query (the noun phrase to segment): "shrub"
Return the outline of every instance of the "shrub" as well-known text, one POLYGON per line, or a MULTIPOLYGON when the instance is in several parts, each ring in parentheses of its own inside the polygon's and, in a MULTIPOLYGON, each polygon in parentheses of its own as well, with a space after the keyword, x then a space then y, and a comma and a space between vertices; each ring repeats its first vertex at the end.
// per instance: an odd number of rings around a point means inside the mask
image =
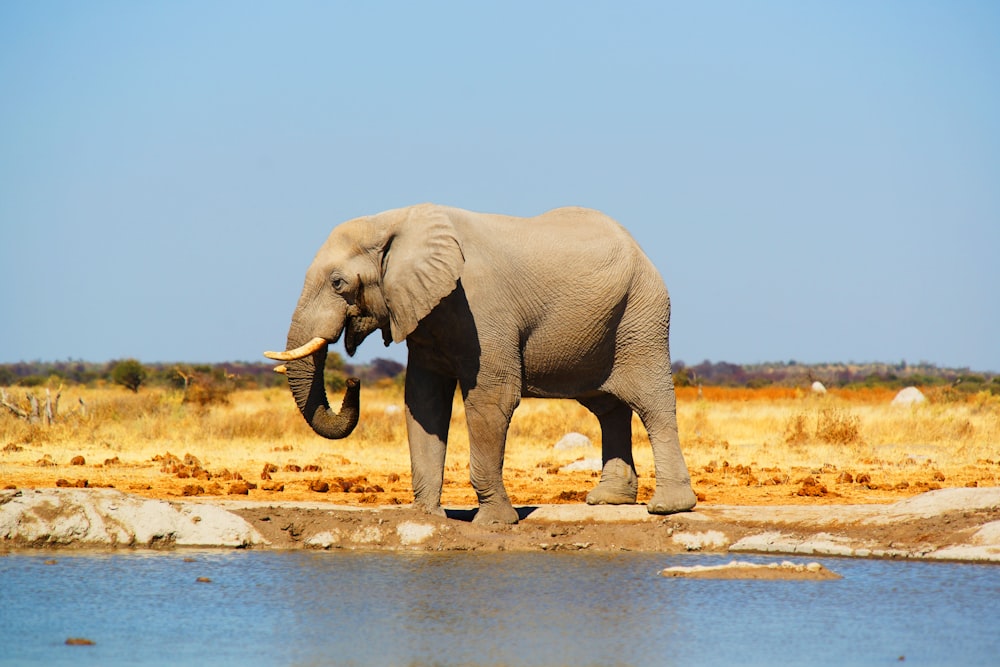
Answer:
POLYGON ((816 436, 819 440, 832 444, 852 444, 860 440, 860 419, 844 411, 832 408, 821 410, 817 419, 816 436))
POLYGON ((345 370, 345 366, 343 358, 336 352, 328 354, 324 370, 324 377, 327 387, 330 391, 339 392, 345 388, 347 376, 345 370))
POLYGON ((791 418, 787 424, 785 430, 785 442, 790 445, 804 445, 809 439, 809 435, 807 431, 807 417, 803 412, 791 418))
POLYGON ((786 424, 784 438, 786 443, 790 445, 803 445, 814 439, 830 444, 838 444, 845 445, 860 442, 861 438, 859 418, 845 411, 833 408, 824 408, 817 413, 815 429, 811 435, 808 424, 809 419, 806 413, 800 413, 792 417, 786 424))
POLYGON ((112 380, 115 384, 119 384, 136 393, 145 380, 147 375, 146 370, 139 361, 132 359, 126 359, 114 363, 111 373, 112 380))
POLYGON ((184 396, 183 403, 196 405, 202 407, 219 404, 228 404, 230 395, 235 389, 234 381, 235 377, 221 369, 204 366, 198 366, 193 369, 180 367, 174 368, 179 388, 182 388, 184 396))

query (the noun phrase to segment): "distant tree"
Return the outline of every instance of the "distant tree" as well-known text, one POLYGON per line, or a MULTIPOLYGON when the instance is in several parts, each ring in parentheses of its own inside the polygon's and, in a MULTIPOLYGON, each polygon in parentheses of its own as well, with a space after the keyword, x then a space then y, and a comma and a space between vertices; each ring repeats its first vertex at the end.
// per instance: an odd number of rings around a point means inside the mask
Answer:
POLYGON ((672 374, 675 386, 678 387, 686 387, 691 386, 695 383, 693 371, 687 368, 681 361, 673 365, 672 374))
POLYGON ((324 369, 324 376, 327 387, 332 391, 338 391, 343 390, 346 386, 347 374, 343 357, 334 350, 328 353, 324 369))
POLYGON ((147 375, 146 370, 140 362, 134 359, 126 359, 114 363, 111 373, 111 379, 115 384, 119 384, 136 393, 145 380, 147 375))
POLYGON ((405 370, 405 366, 398 362, 389 359, 379 358, 375 358, 371 363, 362 365, 350 364, 344 364, 342 368, 345 376, 354 376, 360 378, 363 383, 373 383, 385 380, 397 379, 405 370))
POLYGON ((381 358, 377 358, 372 361, 372 373, 377 378, 394 378, 405 370, 405 366, 398 362, 392 360, 381 358))

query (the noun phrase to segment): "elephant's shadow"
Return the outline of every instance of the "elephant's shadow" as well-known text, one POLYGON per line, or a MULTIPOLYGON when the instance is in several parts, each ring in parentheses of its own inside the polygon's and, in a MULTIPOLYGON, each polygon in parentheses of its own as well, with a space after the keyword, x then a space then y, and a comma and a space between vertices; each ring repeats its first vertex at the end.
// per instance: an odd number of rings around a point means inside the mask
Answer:
MULTIPOLYGON (((446 518, 467 522, 472 522, 478 511, 477 507, 467 509, 445 509, 446 518)), ((518 516, 518 520, 522 521, 533 513, 539 507, 535 506, 522 506, 515 508, 518 516)))

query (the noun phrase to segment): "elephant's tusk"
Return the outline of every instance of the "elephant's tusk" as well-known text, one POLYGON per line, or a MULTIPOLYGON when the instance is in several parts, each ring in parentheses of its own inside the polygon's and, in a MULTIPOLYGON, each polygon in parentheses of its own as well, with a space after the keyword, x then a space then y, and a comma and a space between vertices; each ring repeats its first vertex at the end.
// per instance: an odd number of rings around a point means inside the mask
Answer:
POLYGON ((280 365, 273 368, 274 373, 275 372, 283 375, 287 373, 287 367, 283 364, 280 365))
POLYGON ((328 341, 324 338, 320 337, 316 337, 307 343, 295 349, 282 352, 278 352, 268 351, 264 353, 264 356, 271 359, 281 361, 290 361, 300 359, 311 355, 327 345, 328 341))

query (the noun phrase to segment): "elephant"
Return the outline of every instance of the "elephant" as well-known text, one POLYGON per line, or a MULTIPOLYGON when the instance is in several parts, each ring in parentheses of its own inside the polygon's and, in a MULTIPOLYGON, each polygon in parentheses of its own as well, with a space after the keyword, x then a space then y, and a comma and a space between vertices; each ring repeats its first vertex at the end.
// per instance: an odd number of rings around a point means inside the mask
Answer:
POLYGON ((603 468, 599 482, 585 498, 588 504, 635 504, 639 485, 632 454, 632 414, 638 414, 649 435, 655 463, 655 491, 646 508, 651 515, 689 511, 697 502, 680 446, 669 347, 670 298, 660 274, 622 225, 598 211, 576 207, 560 208, 529 218, 475 212, 427 203, 353 219, 335 227, 311 263, 289 327, 285 352, 266 352, 265 356, 282 362, 297 407, 316 433, 329 439, 347 438, 359 420, 359 383, 349 381, 340 413, 330 409, 322 376, 328 345, 344 337, 345 350, 352 357, 361 341, 378 329, 385 344, 407 342, 404 400, 415 507, 444 517, 441 499, 448 432, 456 387, 462 392, 470 443, 470 477, 479 501, 474 523, 516 524, 518 518, 501 478, 510 419, 522 397, 576 399, 598 418, 601 429, 603 468))

